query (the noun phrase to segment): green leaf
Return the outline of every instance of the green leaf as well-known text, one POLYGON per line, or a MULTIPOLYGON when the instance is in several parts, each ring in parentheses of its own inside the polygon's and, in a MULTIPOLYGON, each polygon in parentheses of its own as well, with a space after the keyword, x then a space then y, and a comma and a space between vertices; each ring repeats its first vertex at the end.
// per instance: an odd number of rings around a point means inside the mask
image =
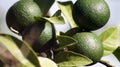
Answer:
POLYGON ((59 10, 55 12, 53 16, 53 17, 56 16, 60 16, 61 14, 61 10, 59 10))
POLYGON ((64 35, 71 36, 72 36, 79 32, 82 32, 82 30, 81 30, 77 27, 73 28, 72 28, 65 33, 64 35))
POLYGON ((118 60, 120 61, 120 47, 118 47, 113 53, 118 60))
POLYGON ((53 16, 60 16, 61 14, 61 10, 58 10, 58 12, 57 10, 53 16))
POLYGON ((44 17, 44 19, 45 19, 52 23, 57 24, 65 24, 65 22, 62 16, 61 15, 61 10, 60 10, 56 11, 56 12, 52 17, 48 18, 44 17))
MULTIPOLYGON (((27 43, 21 41, 14 37, 10 35, 4 34, 0 34, 0 41, 1 45, 5 47, 10 53, 20 64, 21 65, 27 67, 35 67, 35 66, 39 67, 40 65, 37 57, 33 51, 29 46, 27 43)), ((4 49, 2 48, 0 48, 0 49, 4 49)))
POLYGON ((44 16, 46 16, 46 15, 51 7, 55 1, 56 0, 32 0, 34 1, 38 4, 44 16))
POLYGON ((40 66, 39 61, 36 54, 35 53, 31 47, 25 42, 22 42, 25 44, 18 44, 20 45, 16 44, 19 46, 21 46, 20 49, 24 56, 31 62, 36 66, 40 66))
POLYGON ((118 27, 111 27, 109 28, 103 32, 101 33, 99 37, 102 42, 104 49, 104 56, 111 54, 112 54, 112 52, 118 48, 119 42, 119 31, 118 27))
POLYGON ((75 53, 71 51, 66 51, 68 52, 61 52, 56 55, 55 56, 54 60, 58 65, 60 67, 66 67, 79 66, 87 65, 92 63, 92 60, 91 60, 85 56, 77 53, 75 53))
POLYGON ((59 48, 56 50, 59 50, 65 48, 65 47, 77 44, 77 41, 73 38, 68 36, 60 35, 62 36, 57 36, 57 37, 59 44, 59 48))
POLYGON ((54 24, 65 24, 65 22, 62 16, 61 15, 61 11, 59 9, 53 16, 48 18, 49 17, 35 17, 36 20, 48 21, 54 24))
POLYGON ((75 23, 74 19, 73 21, 72 13, 72 9, 73 5, 72 1, 69 1, 65 2, 58 2, 58 5, 64 15, 68 21, 70 25, 72 28, 77 27, 78 27, 75 23))
POLYGON ((41 67, 58 67, 56 63, 55 62, 48 58, 42 57, 38 57, 39 61, 40 61, 41 67))
POLYGON ((54 24, 65 24, 64 20, 62 16, 54 16, 56 17, 46 18, 48 17, 43 17, 44 19, 54 24))

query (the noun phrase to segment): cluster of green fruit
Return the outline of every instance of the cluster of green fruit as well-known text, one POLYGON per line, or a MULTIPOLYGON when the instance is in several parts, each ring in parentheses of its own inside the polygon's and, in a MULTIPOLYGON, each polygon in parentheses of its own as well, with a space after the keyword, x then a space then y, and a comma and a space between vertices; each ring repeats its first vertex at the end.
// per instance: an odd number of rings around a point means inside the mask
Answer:
POLYGON ((36 52, 39 52, 46 49, 51 48, 52 45, 51 42, 55 41, 55 29, 53 25, 53 24, 48 21, 42 20, 38 20, 35 18, 42 17, 43 17, 47 15, 48 14, 43 14, 43 13, 40 8, 38 4, 34 1, 26 0, 22 1, 19 1, 16 3, 8 10, 6 18, 7 22, 7 24, 10 30, 22 36, 23 40, 27 41, 33 48, 36 52), (46 47, 46 45, 48 45, 49 43, 49 47, 46 47))
MULTIPOLYGON (((22 36, 23 40, 25 40, 35 51, 35 52, 39 53, 47 51, 52 49, 54 50, 58 48, 59 48, 59 43, 57 43, 57 40, 55 32, 55 28, 53 24, 53 23, 50 22, 46 20, 37 19, 40 17, 46 17, 47 13, 48 12, 44 12, 41 8, 40 10, 41 5, 38 4, 40 3, 35 3, 40 1, 36 0, 35 1, 29 0, 21 0, 16 3, 8 10, 6 18, 7 22, 7 24, 10 30, 22 36)), ((95 62, 99 61, 103 55, 103 47, 101 42, 97 36, 97 35, 89 31, 91 31, 96 30, 104 26, 108 21, 110 16, 110 12, 109 8, 107 4, 104 0, 77 0, 73 6, 72 13, 73 18, 75 22, 78 26, 78 31, 71 35, 70 36, 74 38, 77 42, 78 43, 67 47, 64 47, 68 49, 68 51, 72 51, 76 53, 79 53, 86 56, 91 59, 95 62)), ((58 52, 60 51, 55 51, 58 52)), ((48 8, 47 10, 49 10, 48 8)), ((74 30, 73 28, 72 30, 74 30)), ((68 34, 67 36, 69 36, 68 34)))
POLYGON ((100 60, 103 55, 103 48, 102 44, 97 35, 89 31, 91 31, 96 30, 104 26, 108 21, 110 16, 110 12, 109 8, 107 4, 104 0, 77 0, 77 1, 73 6, 73 11, 72 9, 73 13, 72 11, 73 18, 75 22, 79 27, 81 29, 85 31, 83 33, 81 30, 81 32, 74 35, 73 34, 73 39, 74 37, 77 41, 78 39, 78 43, 77 45, 73 45, 73 47, 71 46, 73 48, 69 48, 74 51, 82 54, 88 57, 94 61, 95 62, 100 60))

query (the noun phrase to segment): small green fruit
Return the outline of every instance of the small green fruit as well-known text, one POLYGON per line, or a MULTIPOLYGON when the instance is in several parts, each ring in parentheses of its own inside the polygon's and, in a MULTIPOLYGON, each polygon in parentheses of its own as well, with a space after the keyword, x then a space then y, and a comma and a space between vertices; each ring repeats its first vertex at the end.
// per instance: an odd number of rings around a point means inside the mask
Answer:
POLYGON ((37 24, 36 24, 29 28, 29 27, 25 30, 24 31, 23 36, 22 34, 23 40, 24 40, 28 42, 30 46, 31 45, 35 51, 39 53, 45 51, 49 50, 50 48, 54 47, 54 45, 56 41, 55 29, 53 24, 49 22, 41 22, 37 24))
POLYGON ((41 17, 42 15, 41 9, 39 7, 34 1, 24 0, 22 0, 17 2, 8 10, 6 18, 7 24, 10 30, 16 33, 17 33, 21 34, 22 32, 25 28, 26 27, 30 26, 36 23, 37 23, 37 21, 35 17, 41 17))
POLYGON ((109 7, 105 1, 106 0, 77 0, 75 4, 74 3, 72 12, 73 18, 75 22, 81 29, 86 29, 84 30, 91 31, 96 30, 102 27, 108 22, 110 15, 110 11, 109 7))
POLYGON ((73 51, 84 55, 91 59, 95 62, 100 60, 103 55, 103 47, 101 42, 95 34, 88 32, 80 32, 82 33, 78 33, 73 36, 73 38, 77 40, 78 42, 78 44, 68 47, 68 49, 73 51))

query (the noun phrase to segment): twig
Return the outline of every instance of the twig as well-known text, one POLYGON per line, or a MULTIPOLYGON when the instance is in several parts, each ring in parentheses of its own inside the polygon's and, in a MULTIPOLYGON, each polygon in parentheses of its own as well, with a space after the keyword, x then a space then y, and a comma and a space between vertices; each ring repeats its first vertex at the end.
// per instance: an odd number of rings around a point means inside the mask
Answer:
POLYGON ((107 67, 114 67, 116 66, 112 66, 109 62, 101 60, 98 62, 106 66, 107 67))

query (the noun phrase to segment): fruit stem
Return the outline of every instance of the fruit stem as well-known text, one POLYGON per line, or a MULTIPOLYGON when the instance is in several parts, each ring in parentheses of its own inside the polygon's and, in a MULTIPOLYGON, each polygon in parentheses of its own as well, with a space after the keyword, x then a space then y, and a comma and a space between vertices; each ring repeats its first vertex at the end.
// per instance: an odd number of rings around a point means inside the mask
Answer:
POLYGON ((107 67, 115 67, 113 66, 108 62, 103 60, 102 60, 101 60, 98 62, 106 66, 107 67))

